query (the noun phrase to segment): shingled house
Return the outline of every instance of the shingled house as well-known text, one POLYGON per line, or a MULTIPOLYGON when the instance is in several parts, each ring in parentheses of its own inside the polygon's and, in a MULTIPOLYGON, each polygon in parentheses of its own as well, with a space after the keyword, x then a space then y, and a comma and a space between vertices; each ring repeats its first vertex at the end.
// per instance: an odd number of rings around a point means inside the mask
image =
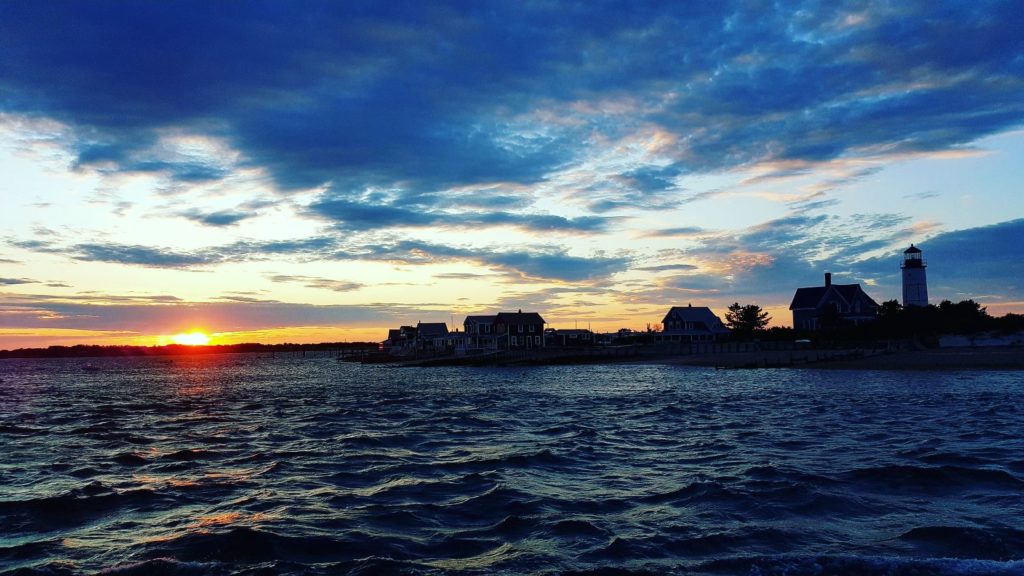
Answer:
POLYGON ((466 317, 464 321, 465 347, 468 352, 490 351, 496 349, 494 326, 496 315, 471 315, 466 317))
POLYGON ((689 305, 685 307, 672 307, 662 320, 663 328, 662 332, 656 336, 656 341, 675 342, 702 342, 718 340, 729 335, 729 330, 715 314, 707 307, 695 307, 689 305))
POLYGON ((838 322, 857 324, 873 321, 876 316, 878 304, 862 290, 859 284, 851 284, 841 285, 832 283, 831 273, 824 273, 824 286, 798 288, 789 307, 793 314, 793 328, 800 330, 817 330, 823 327, 823 320, 827 323, 830 318, 838 322))
POLYGON ((493 326, 496 346, 500 350, 520 350, 541 348, 545 347, 544 329, 545 321, 538 313, 532 312, 523 313, 521 309, 515 313, 503 312, 496 315, 493 326))

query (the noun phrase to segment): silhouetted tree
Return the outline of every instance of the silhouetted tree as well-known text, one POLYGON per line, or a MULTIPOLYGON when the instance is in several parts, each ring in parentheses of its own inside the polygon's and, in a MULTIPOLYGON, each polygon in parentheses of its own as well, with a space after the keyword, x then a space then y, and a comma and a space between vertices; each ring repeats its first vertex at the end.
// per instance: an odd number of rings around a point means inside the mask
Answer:
POLYGON ((764 329, 771 319, 768 313, 764 311, 761 307, 755 304, 741 305, 737 302, 728 308, 726 315, 726 324, 736 333, 743 335, 749 335, 756 331, 764 329))
POLYGON ((877 313, 880 319, 898 318, 903 311, 903 307, 896 299, 883 302, 878 308, 877 313))

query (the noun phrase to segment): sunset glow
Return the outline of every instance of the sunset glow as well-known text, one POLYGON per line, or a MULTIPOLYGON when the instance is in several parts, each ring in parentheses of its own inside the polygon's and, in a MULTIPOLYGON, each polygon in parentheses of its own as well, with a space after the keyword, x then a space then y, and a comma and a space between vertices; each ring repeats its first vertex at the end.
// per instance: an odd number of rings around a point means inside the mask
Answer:
POLYGON ((183 345, 198 346, 210 344, 211 337, 201 332, 195 331, 188 333, 179 333, 171 337, 173 343, 183 345))

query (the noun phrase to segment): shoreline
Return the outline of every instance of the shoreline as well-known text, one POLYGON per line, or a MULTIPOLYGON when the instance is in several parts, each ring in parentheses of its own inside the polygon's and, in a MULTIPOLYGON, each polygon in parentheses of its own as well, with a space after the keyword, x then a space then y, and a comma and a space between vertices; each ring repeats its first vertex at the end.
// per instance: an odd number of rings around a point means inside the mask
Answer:
POLYGON ((396 367, 423 368, 448 366, 481 367, 544 366, 565 366, 595 364, 654 364, 703 367, 722 369, 814 369, 837 370, 914 370, 937 371, 966 370, 1024 370, 1024 351, 1019 347, 966 347, 917 350, 888 351, 865 349, 834 349, 779 351, 723 352, 690 355, 629 353, 605 355, 583 353, 513 358, 451 357, 385 362, 396 367))
POLYGON ((675 358, 668 360, 668 364, 736 369, 751 368, 781 368, 847 370, 915 370, 938 371, 961 370, 1024 370, 1024 350, 1018 347, 964 347, 873 353, 831 350, 800 352, 727 353, 675 358))

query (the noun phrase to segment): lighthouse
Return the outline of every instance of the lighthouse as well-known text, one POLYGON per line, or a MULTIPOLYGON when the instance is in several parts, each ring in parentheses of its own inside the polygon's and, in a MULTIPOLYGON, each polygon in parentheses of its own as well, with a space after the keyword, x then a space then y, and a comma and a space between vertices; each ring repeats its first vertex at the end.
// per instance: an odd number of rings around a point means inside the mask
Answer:
POLYGON ((922 251, 912 245, 905 251, 902 266, 903 307, 916 306, 924 307, 928 305, 928 299, 926 275, 926 264, 924 263, 922 251))

